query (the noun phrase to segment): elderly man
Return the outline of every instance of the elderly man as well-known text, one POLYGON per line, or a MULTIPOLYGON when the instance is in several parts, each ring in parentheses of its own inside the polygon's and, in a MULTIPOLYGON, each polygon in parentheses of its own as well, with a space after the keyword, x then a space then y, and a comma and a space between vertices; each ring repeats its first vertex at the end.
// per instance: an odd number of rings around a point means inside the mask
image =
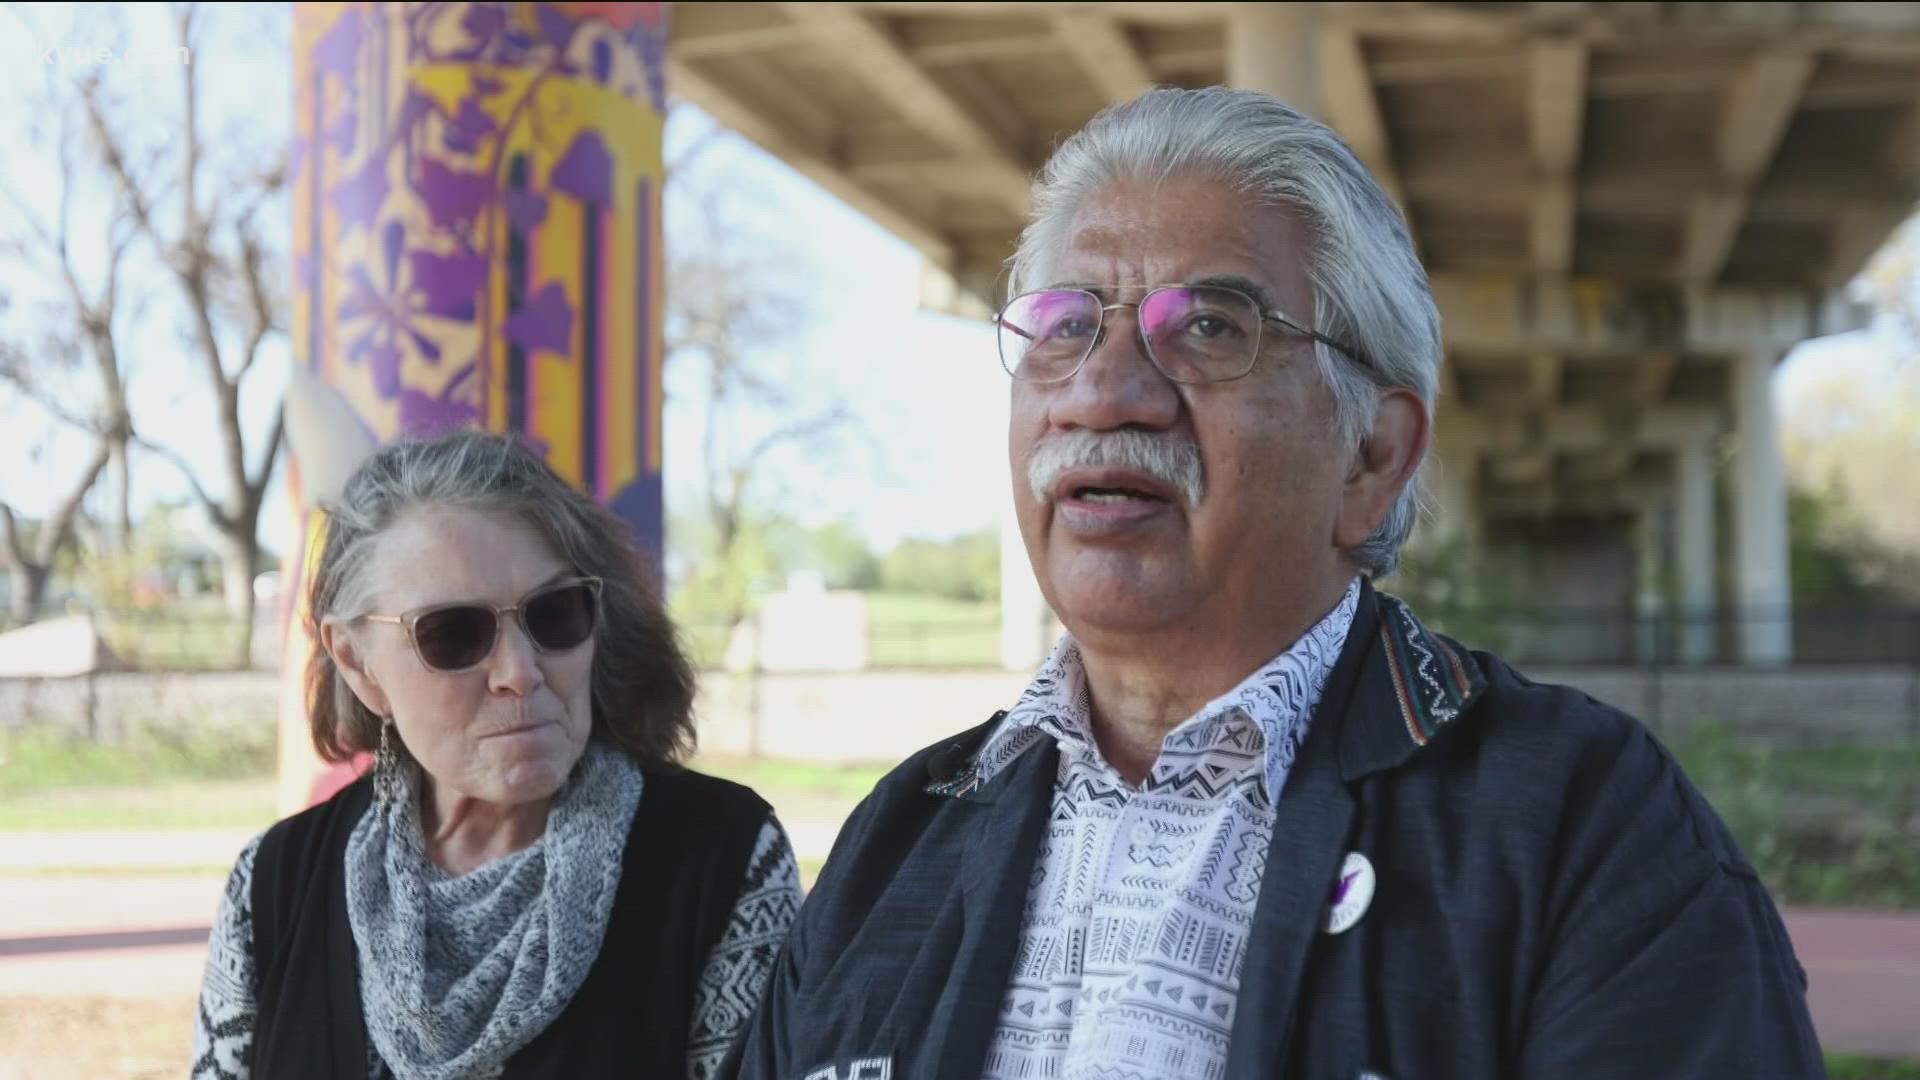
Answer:
POLYGON ((1799 967, 1771 899, 1713 812, 1640 723, 1573 690, 1534 684, 1497 659, 1439 636, 1372 583, 1391 572, 1418 516, 1416 473, 1427 450, 1442 347, 1437 309, 1399 213, 1337 135, 1270 97, 1220 89, 1154 92, 1104 113, 1060 148, 1035 187, 1034 215, 1011 266, 1015 297, 995 320, 1012 386, 1010 456, 1021 530, 1042 590, 1069 632, 1017 703, 978 728, 917 754, 883 780, 847 823, 725 1074, 768 1080, 1051 1078, 1442 1078, 1807 1077, 1824 1075, 1799 967))

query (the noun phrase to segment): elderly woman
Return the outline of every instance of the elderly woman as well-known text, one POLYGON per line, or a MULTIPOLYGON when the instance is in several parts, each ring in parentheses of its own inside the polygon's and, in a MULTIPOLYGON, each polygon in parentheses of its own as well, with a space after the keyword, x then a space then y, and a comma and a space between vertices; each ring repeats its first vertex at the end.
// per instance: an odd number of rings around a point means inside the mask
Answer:
POLYGON ((353 475, 335 507, 311 583, 309 619, 319 644, 307 683, 313 740, 322 757, 337 762, 373 750, 374 768, 329 801, 272 826, 237 858, 214 930, 195 1032, 194 1078, 368 1076, 376 1079, 710 1075, 753 1003, 800 901, 792 850, 767 804, 745 788, 676 766, 692 744, 692 672, 625 526, 512 441, 476 432, 382 448, 353 475))

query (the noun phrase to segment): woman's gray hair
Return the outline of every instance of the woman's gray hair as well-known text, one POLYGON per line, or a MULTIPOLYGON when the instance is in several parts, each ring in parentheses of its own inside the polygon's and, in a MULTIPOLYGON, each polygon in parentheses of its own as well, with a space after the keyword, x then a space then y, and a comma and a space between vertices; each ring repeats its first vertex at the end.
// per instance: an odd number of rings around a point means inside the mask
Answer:
MULTIPOLYGON (((445 507, 511 514, 534 526, 576 573, 603 579, 591 677, 592 731, 647 765, 677 762, 693 750, 694 675, 655 584, 655 570, 635 544, 626 524, 564 480, 533 452, 510 437, 476 431, 462 431, 431 439, 403 441, 381 447, 351 475, 339 499, 322 505, 326 533, 307 588, 307 626, 317 644, 321 622, 330 615, 350 618, 369 613, 377 583, 368 571, 380 539, 399 518, 422 507, 445 507)), ((306 685, 311 736, 323 760, 340 761, 378 747, 382 721, 355 696, 324 648, 314 648, 306 685)))
MULTIPOLYGON (((1440 317, 1401 212, 1348 146, 1329 128, 1265 93, 1216 87, 1197 90, 1158 89, 1104 111, 1058 148, 1033 188, 1033 216, 1011 261, 1010 294, 1049 284, 1053 261, 1065 250, 1074 217, 1086 200, 1115 181, 1159 183, 1183 175, 1219 179, 1264 203, 1294 210, 1314 235, 1306 269, 1314 290, 1314 329, 1355 347, 1357 358, 1316 343, 1313 352, 1335 403, 1333 426, 1344 447, 1356 449, 1372 427, 1382 388, 1402 388, 1417 394, 1432 416, 1442 359, 1440 317)), ((1349 552, 1363 572, 1379 579, 1391 574, 1422 510, 1421 483, 1416 473, 1373 535, 1349 552)))

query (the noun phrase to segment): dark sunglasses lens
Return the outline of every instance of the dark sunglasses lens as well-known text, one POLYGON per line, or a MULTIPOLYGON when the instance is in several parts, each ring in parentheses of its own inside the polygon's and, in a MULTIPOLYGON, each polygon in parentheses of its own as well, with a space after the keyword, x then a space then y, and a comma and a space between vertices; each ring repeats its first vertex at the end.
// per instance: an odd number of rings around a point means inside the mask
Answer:
POLYGON ((540 648, 552 651, 571 649, 585 642, 592 634, 595 626, 597 601, 593 590, 588 584, 576 584, 555 589, 527 601, 524 608, 525 623, 528 634, 540 648))
POLYGON ((477 607, 453 607, 432 612, 419 618, 414 625, 414 638, 421 657, 429 666, 443 670, 459 670, 477 665, 491 652, 497 627, 495 614, 488 609, 477 607))

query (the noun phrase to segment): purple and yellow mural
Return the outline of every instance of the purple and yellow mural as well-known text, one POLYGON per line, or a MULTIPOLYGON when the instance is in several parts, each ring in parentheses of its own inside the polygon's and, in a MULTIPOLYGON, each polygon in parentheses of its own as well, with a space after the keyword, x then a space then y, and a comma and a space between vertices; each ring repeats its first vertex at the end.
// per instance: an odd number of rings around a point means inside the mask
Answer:
POLYGON ((393 438, 471 427, 519 433, 561 473, 617 511, 656 554, 662 542, 660 197, 667 5, 648 3, 301 3, 295 5, 296 140, 291 152, 296 373, 288 392, 289 476, 304 527, 283 571, 288 601, 281 736, 282 808, 302 807, 344 780, 340 772, 321 778, 306 736, 302 685, 309 642, 301 628, 306 562, 323 525, 315 510, 372 447, 393 438))

